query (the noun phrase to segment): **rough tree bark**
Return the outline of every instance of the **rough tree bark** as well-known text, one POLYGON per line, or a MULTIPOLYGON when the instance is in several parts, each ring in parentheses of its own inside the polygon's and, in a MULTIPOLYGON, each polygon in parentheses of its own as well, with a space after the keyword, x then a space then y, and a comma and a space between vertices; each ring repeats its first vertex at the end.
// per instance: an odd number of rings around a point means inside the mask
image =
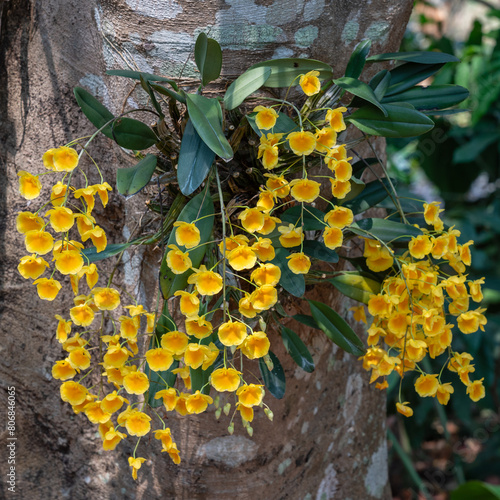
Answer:
MULTIPOLYGON (((51 366, 62 354, 54 333, 54 315, 72 301, 67 287, 54 303, 40 303, 34 290, 16 272, 19 258, 24 255, 23 240, 15 231, 15 214, 30 205, 17 196, 17 170, 42 171, 41 156, 46 149, 62 144, 92 129, 78 109, 71 92, 75 85, 86 87, 114 111, 121 110, 124 82, 104 75, 106 69, 136 65, 140 70, 169 75, 195 76, 192 50, 197 33, 209 30, 225 49, 223 75, 231 78, 256 61, 272 57, 307 56, 327 61, 340 76, 355 43, 366 36, 374 41, 373 52, 397 50, 411 9, 412 1, 360 0, 329 2, 322 0, 213 0, 201 2, 190 0, 110 0, 79 2, 72 0, 13 0, 1 3, 0 98, 0 209, 1 307, 0 378, 3 420, 7 386, 17 387, 17 433, 16 494, 6 490, 7 460, 1 460, 1 498, 70 499, 98 498, 121 499, 137 498, 216 499, 234 498, 347 499, 388 499, 384 396, 368 387, 368 378, 358 361, 338 350, 322 336, 302 328, 299 333, 311 346, 317 368, 313 374, 304 374, 280 351, 289 384, 283 401, 267 400, 276 415, 273 424, 259 413, 251 440, 237 424, 234 436, 227 435, 227 421, 216 422, 211 414, 189 419, 168 417, 184 461, 176 468, 152 443, 146 455, 153 460, 143 466, 137 484, 131 480, 127 462, 132 450, 128 444, 116 452, 104 453, 94 427, 81 415, 73 416, 71 409, 59 400, 58 382, 51 379, 51 366)), ((127 256, 120 270, 122 281, 140 295, 144 304, 151 305, 159 255, 143 251, 127 256)), ((141 209, 139 202, 128 203, 115 194, 100 223, 107 231, 111 242, 121 242, 132 230, 124 221, 141 209)), ((116 166, 126 164, 126 159, 102 137, 93 151, 111 180, 116 166)), ((313 291, 346 316, 350 304, 331 290, 313 291)), ((6 444, 2 421, 2 458, 6 444)))

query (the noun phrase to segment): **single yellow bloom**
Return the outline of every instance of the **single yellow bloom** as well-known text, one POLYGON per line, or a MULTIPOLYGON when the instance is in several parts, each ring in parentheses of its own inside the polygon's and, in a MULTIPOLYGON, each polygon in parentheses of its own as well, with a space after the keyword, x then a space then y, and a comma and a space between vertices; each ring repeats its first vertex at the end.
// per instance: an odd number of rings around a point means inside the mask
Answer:
POLYGON ((253 233, 259 231, 263 228, 265 219, 262 211, 256 208, 247 208, 240 213, 238 217, 241 221, 242 225, 248 232, 253 233))
POLYGON ((109 421, 111 417, 110 413, 104 411, 101 407, 100 401, 96 401, 90 403, 85 406, 84 411, 90 422, 96 424, 104 424, 109 421))
POLYGON ((270 239, 266 238, 261 238, 259 237, 255 243, 251 247, 257 256, 261 261, 267 261, 275 259, 275 250, 270 239))
POLYGON ((94 217, 88 213, 84 214, 77 214, 75 215, 77 226, 78 231, 81 236, 94 228, 96 222, 94 217))
POLYGON ((344 120, 343 113, 347 111, 347 108, 343 107, 338 107, 340 108, 332 109, 328 110, 326 114, 325 120, 329 122, 331 127, 333 128, 336 133, 340 132, 346 129, 346 126, 344 120))
POLYGON ((259 286, 267 285, 276 286, 279 282, 281 275, 281 271, 279 267, 270 263, 266 264, 260 264, 259 268, 254 270, 251 275, 251 280, 255 282, 259 286))
POLYGON ((266 334, 261 331, 257 331, 247 337, 240 347, 241 351, 247 358, 251 359, 255 359, 263 357, 268 354, 270 346, 270 342, 266 334))
POLYGON ((50 216, 50 224, 54 231, 59 232, 65 232, 69 231, 74 224, 75 220, 75 216, 73 212, 68 208, 64 207, 56 207, 46 212, 46 216, 50 216))
POLYGON ((395 404, 398 412, 406 417, 411 417, 413 414, 413 410, 408 406, 406 406, 410 404, 408 402, 400 403, 399 402, 395 404))
POLYGON ((17 269, 24 279, 29 279, 27 278, 35 279, 39 278, 45 271, 46 268, 50 267, 48 263, 41 257, 37 257, 33 254, 30 256, 25 256, 21 258, 17 269))
POLYGON ((281 223, 281 220, 279 218, 271 216, 268 214, 264 214, 264 222, 262 228, 256 231, 257 232, 263 235, 267 235, 271 233, 275 229, 276 225, 276 223, 281 223))
POLYGON ((148 389, 150 384, 148 378, 145 374, 141 372, 135 371, 125 376, 123 380, 123 385, 128 394, 133 394, 140 395, 145 393, 148 389))
POLYGON ((253 318, 257 315, 258 311, 254 308, 249 294, 246 293, 244 297, 241 298, 238 305, 238 309, 240 313, 244 316, 248 318, 253 318))
POLYGON ((167 254, 166 259, 167 265, 171 271, 175 274, 182 274, 192 267, 192 262, 190 258, 188 252, 183 252, 175 245, 170 245, 167 247, 171 249, 167 254))
POLYGON ((51 234, 45 231, 41 230, 33 230, 25 233, 25 247, 29 253, 36 253, 40 255, 44 255, 48 253, 52 250, 54 244, 54 240, 51 234))
POLYGON ((301 227, 296 228, 292 223, 287 226, 281 226, 277 228, 281 234, 279 238, 280 243, 283 247, 288 248, 298 246, 302 243, 304 239, 304 235, 301 227))
POLYGON ((230 265, 234 270, 239 271, 253 268, 255 265, 257 260, 257 256, 251 247, 243 246, 239 246, 227 254, 227 259, 230 265))
POLYGON ((316 94, 320 91, 321 87, 318 77, 320 73, 317 71, 312 71, 300 76, 299 84, 303 91, 307 96, 311 96, 316 94))
POLYGON ((92 294, 96 305, 99 310, 113 310, 117 308, 120 304, 120 294, 118 290, 111 288, 105 288, 97 287, 92 290, 92 294))
POLYGON ((81 326, 89 326, 93 322, 94 318, 94 313, 90 306, 86 304, 82 304, 74 307, 70 309, 70 315, 72 320, 76 325, 81 326))
POLYGON ((176 229, 175 236, 177 244, 181 246, 185 246, 186 250, 192 248, 196 246, 200 243, 200 232, 194 223, 190 223, 178 221, 173 224, 176 229))
POLYGON ((16 228, 19 233, 24 234, 30 231, 38 231, 42 229, 45 224, 43 219, 39 216, 28 211, 24 212, 19 212, 16 219, 16 228))
MULTIPOLYGON (((131 354, 125 347, 121 347, 118 345, 110 345, 106 353, 103 358, 104 364, 105 369, 113 368, 120 368, 124 366, 131 354)), ((121 376, 119 385, 123 385, 123 376, 121 376)))
POLYGON ((104 182, 104 183, 91 186, 99 196, 100 199, 103 206, 104 207, 106 207, 108 203, 108 191, 112 191, 112 187, 106 182, 104 182))
MULTIPOLYGON (((127 437, 127 435, 114 429, 113 425, 111 423, 111 428, 109 428, 103 437, 103 449, 107 451, 113 451, 120 442, 127 437)), ((99 425, 106 425, 109 421, 104 424, 99 425)))
POLYGON ((172 446, 174 444, 171 436, 171 432, 169 428, 165 428, 167 429, 160 430, 156 430, 155 433, 155 439, 160 440, 162 444, 162 451, 168 451, 172 446))
POLYGON ((276 304, 277 300, 277 290, 273 286, 269 285, 264 285, 257 288, 250 296, 250 300, 254 309, 261 311, 268 310, 276 304))
POLYGON ((472 401, 476 402, 485 397, 485 389, 483 385, 483 382, 484 378, 475 381, 468 385, 466 392, 469 396, 472 401))
POLYGON ((180 308, 181 314, 188 317, 197 316, 199 312, 199 308, 200 302, 197 296, 196 292, 191 293, 184 291, 176 291, 173 296, 180 296, 180 308))
POLYGON ((212 271, 208 271, 205 265, 201 265, 199 269, 189 276, 188 281, 189 284, 195 284, 196 289, 200 295, 205 295, 209 296, 214 295, 218 293, 222 290, 222 278, 219 274, 212 271))
POLYGON ((257 112, 257 115, 255 117, 255 121, 258 128, 262 130, 268 130, 273 128, 275 124, 278 117, 278 113, 272 108, 268 108, 260 105, 253 109, 253 112, 257 112))
POLYGON ((290 182, 291 190, 291 194, 294 199, 300 202, 304 202, 311 203, 319 196, 321 184, 315 181, 307 179, 295 179, 290 182))
POLYGON ((200 367, 205 362, 205 357, 209 354, 209 350, 207 346, 193 343, 189 343, 184 353, 184 359, 185 365, 191 368, 196 369, 200 367))
POLYGON ((159 391, 155 394, 155 399, 162 399, 164 405, 167 411, 172 411, 175 409, 177 402, 179 398, 175 389, 170 388, 159 391))
POLYGON ((238 388, 236 392, 240 404, 246 407, 251 407, 260 405, 263 399, 265 392, 262 385, 252 384, 246 385, 246 384, 238 388))
POLYGON ((186 332, 190 335, 194 336, 199 339, 205 338, 212 333, 213 327, 211 323, 202 317, 191 317, 186 320, 185 323, 186 332))
POLYGON ((185 351, 188 345, 189 340, 186 334, 182 332, 176 331, 172 331, 163 335, 161 339, 161 346, 172 354, 176 356, 182 355, 185 351))
POLYGON ((333 167, 333 170, 335 174, 336 180, 344 183, 350 180, 352 176, 352 167, 349 161, 353 158, 347 158, 349 159, 337 161, 333 167))
POLYGON ((146 352, 146 359, 149 366, 153 371, 161 371, 168 370, 173 362, 173 357, 170 352, 163 348, 158 348, 154 349, 151 349, 146 352))
POLYGON ((327 213, 324 218, 325 222, 331 227, 335 227, 341 229, 352 224, 354 217, 353 213, 348 207, 335 206, 335 208, 327 213))
POLYGON ((50 198, 51 198, 51 202, 54 207, 62 206, 66 197, 67 190, 67 186, 60 181, 58 181, 52 188, 50 198))
POLYGON ((436 374, 421 374, 417 379, 415 383, 415 388, 417 393, 422 397, 435 396, 439 385, 439 383, 437 379, 438 375, 436 374))
POLYGON ((266 182, 266 187, 276 195, 277 197, 282 198, 287 197, 290 191, 290 188, 288 183, 284 177, 272 174, 264 174, 268 179, 266 182))
POLYGON ((328 153, 335 144, 337 139, 337 133, 330 127, 326 127, 321 129, 316 132, 316 150, 321 153, 328 153))
POLYGON ((69 172, 73 170, 78 164, 79 159, 78 154, 73 148, 63 146, 56 149, 53 153, 52 159, 55 170, 59 172, 64 171, 69 172))
POLYGON ((55 171, 55 167, 53 162, 53 158, 54 154, 57 149, 56 148, 52 148, 48 150, 43 154, 42 159, 44 166, 49 170, 55 171))
POLYGON ((146 414, 137 410, 132 410, 126 418, 125 422, 125 426, 127 430, 130 435, 140 437, 145 435, 149 433, 151 426, 150 422, 151 418, 146 414))
POLYGON ((87 396, 88 390, 82 385, 76 382, 72 381, 67 381, 62 384, 60 388, 61 399, 65 402, 69 402, 73 406, 79 405, 84 402, 87 396))
POLYGON ((122 338, 132 340, 136 338, 140 327, 140 316, 129 317, 127 316, 119 316, 120 326, 120 335, 122 338))
POLYGON ((59 321, 56 330, 56 337, 59 342, 62 343, 66 342, 69 334, 71 333, 71 329, 72 321, 66 320, 59 315, 55 315, 55 318, 59 321))
POLYGON ((38 176, 35 176, 26 171, 22 170, 18 172, 19 180, 19 191, 22 197, 28 200, 31 200, 37 198, 41 192, 42 186, 38 176))
POLYGON ((252 422, 254 417, 254 412, 252 407, 249 407, 245 406, 238 402, 236 405, 236 409, 240 412, 240 415, 244 423, 245 422, 252 422))
POLYGON ((240 384, 240 378, 241 372, 238 371, 232 368, 219 368, 212 373, 210 378, 210 382, 212 386, 219 392, 232 392, 236 391, 240 384))
POLYGON ((55 261, 55 266, 58 271, 62 274, 66 275, 71 274, 76 274, 80 272, 84 265, 84 261, 82 255, 80 251, 71 250, 67 251, 63 251, 56 253, 54 257, 55 261))
POLYGON ((96 248, 97 253, 101 252, 106 248, 107 244, 107 238, 104 230, 100 226, 96 225, 93 228, 81 235, 82 241, 86 241, 90 238, 96 248))
POLYGON ((76 375, 76 371, 67 359, 61 360, 56 362, 52 368, 52 378, 60 380, 67 380, 72 378, 76 375))
POLYGON ((333 250, 337 248, 342 246, 343 240, 343 235, 342 230, 337 227, 328 227, 324 229, 323 235, 324 243, 326 247, 333 250))
POLYGON ((454 392, 454 389, 451 383, 446 383, 444 384, 439 384, 437 390, 436 395, 438 400, 441 405, 447 405, 449 401, 451 394, 455 393, 454 392))
POLYGON ((353 319, 358 322, 362 322, 366 324, 367 324, 365 309, 363 305, 352 307, 348 310, 353 311, 353 319))
POLYGON ((275 200, 276 196, 275 193, 267 189, 261 187, 260 190, 259 198, 256 204, 256 208, 258 208, 265 213, 267 213, 271 211, 275 204, 275 200))
POLYGON ((180 455, 176 445, 175 442, 170 449, 169 448, 168 453, 174 464, 179 465, 181 461, 180 455))
POLYGON ((351 185, 349 181, 343 181, 336 179, 330 179, 330 181, 332 185, 332 194, 335 198, 339 199, 343 199, 351 190, 351 185))
POLYGON ((32 283, 37 285, 37 291, 40 299, 44 300, 53 301, 56 297, 59 291, 62 287, 58 281, 54 279, 40 278, 32 283))
POLYGON ((431 253, 433 245, 428 235, 420 235, 416 237, 413 237, 408 245, 411 256, 417 259, 422 259, 431 253))
POLYGON ((273 169, 277 166, 279 158, 279 151, 277 146, 272 146, 268 144, 261 144, 258 149, 258 159, 261 159, 263 165, 265 169, 269 170, 273 169))
POLYGON ((226 346, 237 346, 241 344, 244 340, 247 334, 247 328, 245 324, 240 322, 233 322, 232 320, 225 323, 221 324, 218 330, 218 336, 221 343, 226 346))
POLYGON ((188 397, 186 401, 186 408, 190 414, 199 414, 203 412, 207 409, 208 405, 213 403, 213 399, 210 396, 203 394, 198 390, 196 392, 188 397))
POLYGON ((294 253, 287 257, 288 261, 288 266, 291 271, 295 274, 307 274, 310 268, 311 264, 309 257, 302 252, 298 253, 294 253))
POLYGON ((94 209, 95 203, 95 198, 96 190, 91 186, 86 187, 78 189, 74 191, 73 195, 76 199, 83 198, 85 202, 86 206, 85 212, 89 214, 94 209))
POLYGON ((125 403, 129 404, 128 400, 122 396, 117 394, 117 390, 112 392, 104 397, 100 404, 101 408, 106 412, 112 414, 116 412, 121 409, 122 405, 125 403))
POLYGON ((291 150, 297 155, 310 155, 314 150, 316 146, 316 139, 313 133, 307 131, 303 131, 298 132, 294 132, 290 133, 287 137, 291 150))
POLYGON ((347 153, 345 145, 338 145, 340 146, 335 146, 330 149, 325 159, 325 163, 326 162, 329 169, 333 171, 337 162, 343 160, 347 160, 347 153))

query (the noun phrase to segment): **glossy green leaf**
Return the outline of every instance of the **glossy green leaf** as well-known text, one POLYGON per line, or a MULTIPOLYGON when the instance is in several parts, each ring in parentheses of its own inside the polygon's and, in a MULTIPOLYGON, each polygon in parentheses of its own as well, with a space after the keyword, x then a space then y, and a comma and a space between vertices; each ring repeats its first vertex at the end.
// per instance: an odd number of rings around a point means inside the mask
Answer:
POLYGON ((421 110, 444 109, 455 105, 465 100, 469 95, 468 90, 458 85, 434 85, 427 87, 418 86, 397 94, 393 94, 385 97, 382 101, 384 103, 403 102, 411 104, 417 109, 421 110))
POLYGON ((281 400, 284 397, 286 388, 286 381, 284 371, 279 360, 273 352, 269 350, 269 356, 273 364, 273 368, 270 372, 262 358, 259 359, 259 367, 265 386, 274 397, 281 400))
MULTIPOLYGON (((277 120, 275 125, 272 130, 273 133, 283 133, 285 138, 290 133, 299 129, 298 124, 293 121, 289 116, 282 112, 279 112, 277 120)), ((272 131, 269 130, 260 130, 255 123, 255 119, 256 113, 245 115, 252 128, 256 133, 259 137, 272 131)))
POLYGON ((348 62, 345 72, 345 77, 357 78, 360 76, 365 65, 367 56, 368 56, 372 43, 370 39, 363 39, 357 44, 352 53, 348 62))
POLYGON ((311 310, 312 315, 322 330, 327 336, 332 341, 348 353, 360 356, 365 353, 365 348, 362 342, 346 322, 332 309, 326 305, 316 301, 308 300, 311 310))
POLYGON ((144 79, 142 75, 140 77, 140 82, 143 89, 145 90, 149 97, 153 106, 158 114, 159 114, 161 118, 164 118, 164 115, 160 105, 157 100, 152 88, 148 80, 144 79))
MULTIPOLYGON (((166 389, 174 385, 177 377, 172 371, 178 367, 179 362, 175 360, 168 370, 158 372, 151 370, 147 362, 146 363, 145 372, 150 381, 150 387, 148 391, 146 399, 149 405, 154 408, 160 406, 164 403, 161 398, 155 400, 155 396, 158 391, 166 389)), ((164 301, 162 310, 157 322, 154 334, 151 338, 149 349, 158 348, 161 344, 161 337, 166 333, 177 329, 176 325, 169 312, 167 301, 164 301)))
MULTIPOLYGON (((86 90, 80 87, 74 87, 74 94, 78 104, 89 121, 98 129, 102 127, 107 123, 113 120, 114 116, 111 112, 86 90)), ((113 138, 110 124, 102 130, 103 134, 110 138, 113 138)))
POLYGON ((185 95, 186 95, 182 90, 178 92, 172 90, 165 87, 161 85, 154 84, 150 84, 152 89, 163 95, 164 95, 184 104, 186 104, 186 100, 185 95))
POLYGON ((331 283, 344 295, 354 300, 367 304, 371 295, 379 293, 381 288, 381 284, 359 272, 348 272, 326 280, 331 283))
POLYGON ((217 99, 211 99, 200 95, 192 94, 187 94, 186 98, 189 116, 197 132, 202 139, 212 151, 222 158, 228 161, 233 157, 233 151, 222 130, 221 115, 221 110, 220 105, 217 99))
POLYGON ((337 199, 337 204, 342 205, 346 204, 360 195, 364 191, 365 187, 365 183, 359 179, 354 176, 352 176, 349 180, 351 186, 351 190, 347 193, 345 197, 341 199, 337 199))
POLYGON ((433 75, 443 67, 443 64, 420 64, 408 62, 397 67, 390 71, 391 77, 390 85, 386 92, 386 96, 402 92, 423 81, 433 75))
POLYGON ((117 188, 118 192, 125 196, 131 196, 142 190, 150 181, 154 173, 157 163, 157 157, 152 154, 148 154, 133 167, 117 169, 116 175, 117 177, 117 188))
POLYGON ((354 95, 372 104, 382 111, 382 112, 386 117, 388 114, 383 105, 379 103, 371 87, 365 83, 353 78, 347 77, 344 77, 334 80, 335 84, 340 87, 354 95))
POLYGON ((417 111, 409 105, 386 104, 385 108, 388 113, 387 118, 376 108, 370 105, 359 109, 345 119, 364 132, 370 135, 389 137, 412 137, 421 135, 430 130, 434 127, 434 122, 427 116, 417 111))
POLYGON ((316 322, 312 316, 301 314, 297 314, 292 316, 293 319, 312 328, 319 329, 320 329, 319 325, 316 322))
POLYGON ((378 61, 394 60, 399 61, 405 61, 422 64, 438 64, 452 62, 459 62, 459 59, 453 55, 440 52, 430 51, 414 51, 411 52, 385 53, 371 56, 367 60, 371 62, 378 61))
POLYGON ((351 209, 354 214, 359 214, 383 201, 389 194, 390 187, 388 179, 384 178, 382 179, 373 181, 367 184, 361 194, 343 205, 344 206, 351 209))
POLYGON ((349 226, 349 230, 361 236, 370 237, 369 234, 385 242, 408 242, 411 238, 423 234, 420 229, 408 224, 377 218, 367 218, 355 222, 349 226))
POLYGON ((303 252, 308 256, 320 260, 327 262, 333 263, 337 263, 339 261, 339 257, 337 253, 333 250, 327 248, 323 243, 316 240, 305 240, 303 244, 303 252))
MULTIPOLYGON (((177 220, 191 223, 195 221, 196 226, 200 232, 200 245, 189 251, 189 256, 192 262, 193 267, 198 268, 202 261, 207 247, 204 243, 208 242, 211 238, 214 219, 214 207, 213 202, 207 189, 204 190, 189 201, 180 214, 177 220)), ((178 275, 174 274, 168 267, 165 254, 160 269, 160 287, 164 300, 172 297, 177 290, 183 290, 186 288, 189 275, 194 271, 189 270, 182 274, 178 275)), ((169 237, 168 245, 176 243, 174 230, 169 237)), ((185 247, 179 246, 181 250, 186 251, 185 247)))
POLYGON ((119 244, 108 244, 104 250, 98 253, 95 246, 85 249, 81 251, 84 257, 85 265, 95 262, 111 257, 125 250, 135 243, 135 241, 119 244))
POLYGON ((376 97, 380 102, 383 98, 387 90, 390 85, 391 79, 391 73, 387 70, 383 70, 375 75, 370 81, 369 85, 373 90, 376 97))
POLYGON ((450 500, 500 500, 500 486, 482 482, 480 481, 468 481, 460 486, 451 493, 450 500))
POLYGON ((181 192, 186 195, 192 194, 202 183, 208 174, 215 159, 215 154, 205 143, 200 137, 193 126, 191 120, 188 120, 183 135, 180 149, 177 170, 177 176, 181 192))
POLYGON ((299 84, 299 76, 310 71, 320 71, 319 80, 328 80, 333 78, 333 69, 327 64, 317 60, 297 58, 285 58, 283 59, 275 59, 261 62, 251 66, 250 70, 257 67, 267 67, 271 68, 271 74, 265 84, 268 87, 287 87, 299 84))
POLYGON ((224 106, 226 110, 231 110, 239 106, 245 99, 264 85, 271 74, 271 68, 263 66, 248 70, 237 78, 229 87, 226 92, 224 98, 224 106))
POLYGON ((219 43, 215 40, 207 37, 206 33, 200 33, 196 40, 194 52, 195 56, 195 61, 201 75, 202 84, 205 86, 212 81, 216 80, 220 75, 222 64, 222 52, 219 43))
POLYGON ((327 226, 324 222, 325 213, 306 204, 302 210, 302 205, 297 205, 285 211, 280 218, 283 223, 300 226, 303 224, 303 231, 318 230, 322 230, 327 226))
POLYGON ((175 90, 178 90, 178 87, 175 81, 171 79, 153 74, 136 71, 128 70, 108 70, 105 74, 115 76, 120 76, 137 80, 140 80, 141 77, 147 81, 162 82, 166 82, 170 84, 175 90))
POLYGON ((283 326, 281 327, 281 335, 285 348, 297 365, 305 371, 309 373, 314 371, 315 367, 313 359, 309 351, 306 346, 297 334, 292 330, 283 326))
POLYGON ((151 128, 142 122, 131 118, 124 117, 122 118, 118 118, 113 122, 112 129, 112 134, 115 141, 122 147, 133 150, 143 150, 152 146, 158 142, 158 138, 151 128))
POLYGON ((289 251, 283 248, 276 248, 275 255, 276 253, 275 259, 272 260, 271 263, 278 266, 281 271, 281 275, 279 284, 289 293, 297 297, 302 297, 305 292, 305 280, 303 275, 296 275, 289 269, 287 256, 291 255, 289 251))

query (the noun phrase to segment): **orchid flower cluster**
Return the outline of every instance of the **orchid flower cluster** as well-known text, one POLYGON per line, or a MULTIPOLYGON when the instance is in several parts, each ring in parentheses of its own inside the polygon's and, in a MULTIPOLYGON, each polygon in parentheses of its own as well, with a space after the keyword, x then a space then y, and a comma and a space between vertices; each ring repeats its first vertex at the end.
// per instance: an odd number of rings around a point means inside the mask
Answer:
MULTIPOLYGON (((116 75, 139 79, 159 121, 155 129, 127 117, 115 117, 83 89, 74 90, 81 109, 98 129, 83 146, 81 138, 43 154, 44 174, 19 171, 20 195, 31 202, 42 193, 41 177, 54 176, 49 199, 36 211, 19 212, 16 229, 25 236, 26 254, 17 268, 24 279, 32 279, 42 300, 54 301, 62 287, 60 280, 68 275, 75 305, 57 317, 56 336, 65 354, 52 368, 53 378, 61 381, 61 399, 98 426, 104 450, 114 450, 123 439, 138 438, 129 462, 134 480, 145 459, 136 454, 142 438, 151 433, 176 465, 180 463, 180 452, 164 420, 170 411, 182 416, 203 413, 213 406, 216 418, 231 415, 227 432, 233 433, 236 414, 250 436, 255 412, 259 407, 271 421, 274 414, 264 401, 266 391, 283 398, 285 382, 279 360, 272 352, 269 331, 279 329, 290 296, 303 297, 306 283, 330 282, 347 296, 367 304, 373 321, 368 330, 368 350, 340 315, 325 304, 309 300, 311 315, 294 318, 319 329, 346 351, 361 357, 380 389, 387 387, 387 375, 420 372, 414 387, 420 396, 435 396, 446 405, 454 387, 441 381, 441 374, 426 374, 418 364, 427 354, 432 358, 445 354, 448 369, 458 374, 474 402, 485 395, 481 381, 470 381, 472 356, 451 350, 453 324, 446 318, 455 315, 460 332, 472 334, 485 325, 484 309, 469 310, 469 299, 480 303, 482 280, 468 281, 464 266, 470 265, 470 242, 460 245, 456 228, 444 229, 437 202, 424 206, 423 216, 432 229, 411 226, 399 209, 403 222, 379 219, 355 220, 355 216, 389 196, 398 201, 390 178, 366 184, 353 176, 372 166, 351 149, 359 142, 378 134, 373 109, 351 113, 341 100, 345 89, 355 94, 362 83, 352 77, 331 81, 332 69, 316 60, 273 60, 244 72, 229 88, 224 99, 225 111, 236 109, 263 85, 280 86, 284 77, 288 89, 298 86, 302 108, 287 100, 259 95, 258 102, 245 109, 228 142, 224 130, 220 101, 184 92, 174 81, 136 72, 114 71, 116 75), (154 154, 141 155, 132 176, 116 173, 119 193, 131 196, 146 186, 159 168, 156 184, 167 182, 174 193, 167 224, 163 204, 147 203, 160 225, 159 232, 136 240, 136 244, 158 243, 164 249, 159 282, 163 303, 150 312, 114 282, 114 273, 104 281, 95 262, 117 254, 108 250, 106 234, 92 214, 97 195, 105 208, 111 186, 103 177, 88 148, 99 132, 134 152, 156 145, 162 153, 170 153, 170 170, 160 167, 154 154), (352 248, 348 242, 359 236, 364 240, 365 270, 347 273, 332 266, 352 248), (81 165, 82 155, 88 155, 102 182, 91 186, 81 165), (363 132, 363 138, 345 141, 348 122, 363 132), (258 360, 262 380, 245 369, 248 361, 258 360), (168 98, 170 123, 156 95, 168 98), (401 251, 392 242, 404 236, 410 244, 401 251), (172 302, 178 303, 179 317, 171 318, 172 302), (235 163, 228 169, 216 157, 235 163), (176 201, 185 208, 174 213, 176 201), (169 82, 168 88, 153 81, 169 82), (52 251, 52 266, 46 259, 52 251), (79 188, 76 177, 85 184, 79 188)), ((420 133, 433 122, 418 111, 381 103, 374 98, 380 111, 400 126, 407 119, 403 133, 420 133)), ((314 370, 313 358, 297 333, 283 326, 281 336, 293 360, 306 371, 314 370)), ((367 42, 353 54, 356 67, 365 65, 367 42)), ((195 49, 217 58, 205 35, 195 49)), ((215 80, 213 67, 200 66, 204 86, 208 74, 215 80)), ((408 416, 413 412, 399 396, 398 411, 408 416)), ((355 309, 355 318, 365 319, 364 307, 355 309)), ((121 254, 132 244, 122 244, 121 254)))

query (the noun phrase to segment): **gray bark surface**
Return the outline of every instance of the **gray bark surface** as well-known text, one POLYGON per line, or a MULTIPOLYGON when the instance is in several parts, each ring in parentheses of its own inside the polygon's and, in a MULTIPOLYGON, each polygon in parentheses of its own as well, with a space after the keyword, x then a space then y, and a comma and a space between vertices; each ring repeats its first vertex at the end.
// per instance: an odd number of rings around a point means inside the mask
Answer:
MULTIPOLYGON (((17 171, 43 172, 41 157, 45 151, 93 130, 78 108, 71 92, 75 85, 85 87, 113 111, 120 111, 127 81, 105 76, 106 69, 127 68, 127 63, 137 69, 169 75, 195 76, 192 50, 197 33, 209 30, 225 49, 223 75, 229 79, 257 61, 272 57, 305 56, 329 62, 340 77, 355 43, 366 36, 374 40, 372 53, 394 51, 398 48, 412 5, 412 1, 238 0, 162 0, 42 1, 15 0, 1 2, 0 97, 0 332, 0 395, 2 435, 0 498, 39 499, 231 499, 376 499, 389 498, 385 428, 385 396, 371 387, 359 361, 337 349, 319 332, 292 325, 312 351, 317 369, 310 375, 297 368, 274 337, 273 348, 285 367, 288 386, 285 398, 277 402, 269 393, 265 396, 275 415, 272 423, 258 410, 251 439, 237 422, 234 436, 227 435, 228 418, 217 421, 212 413, 184 418, 169 415, 168 422, 182 455, 180 467, 159 452, 159 444, 148 439, 138 455, 151 459, 140 470, 138 482, 132 480, 127 461, 135 442, 122 443, 115 452, 103 452, 95 427, 82 414, 76 415, 59 397, 59 382, 51 378, 52 364, 64 356, 55 336, 55 315, 73 303, 68 283, 53 303, 39 301, 35 289, 16 272, 20 257, 26 254, 22 236, 15 231, 16 213, 38 205, 38 199, 29 204, 18 195, 17 171), (4 414, 8 386, 16 386, 16 493, 8 492, 6 482, 4 414)), ((159 252, 143 250, 126 255, 118 278, 150 308, 154 301, 159 252)), ((144 209, 143 200, 126 201, 114 192, 107 210, 96 209, 99 224, 107 231, 109 242, 119 243, 127 238, 144 209)), ((91 148, 111 183, 117 166, 130 166, 128 158, 104 136, 91 148)), ((329 288, 317 288, 309 296, 329 304, 345 317, 352 303, 329 288)), ((298 301, 286 305, 289 313, 306 312, 298 301)))

